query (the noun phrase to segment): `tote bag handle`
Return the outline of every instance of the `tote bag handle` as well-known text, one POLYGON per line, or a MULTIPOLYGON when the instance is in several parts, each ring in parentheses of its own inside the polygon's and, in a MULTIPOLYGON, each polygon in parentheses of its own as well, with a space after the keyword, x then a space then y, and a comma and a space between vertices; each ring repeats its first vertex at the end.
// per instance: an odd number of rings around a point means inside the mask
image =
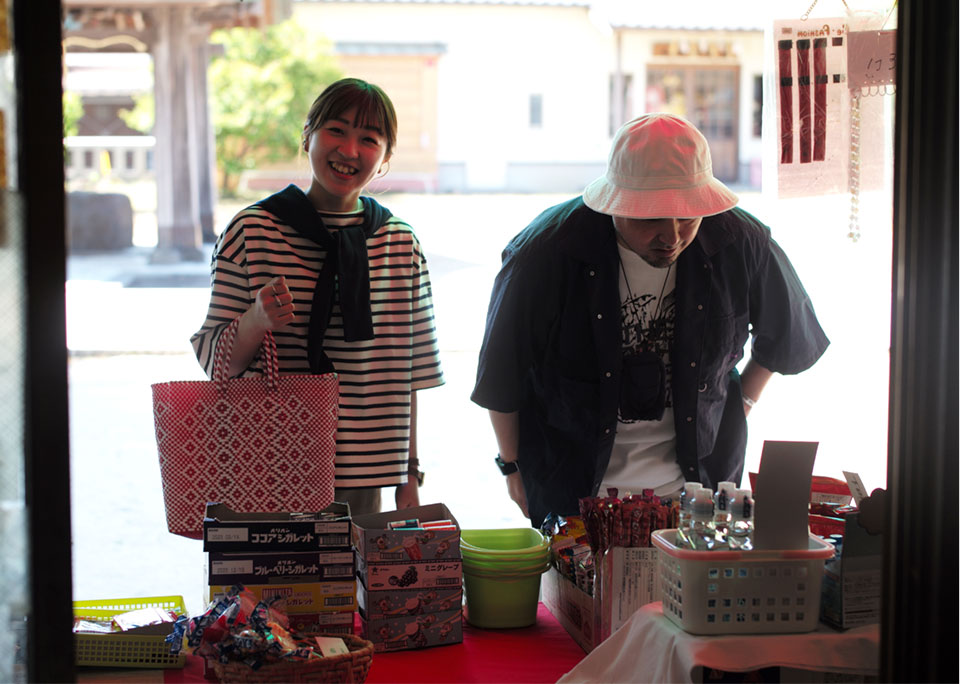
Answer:
MULTIPOLYGON (((213 374, 212 378, 221 393, 226 392, 229 375, 228 370, 239 325, 240 318, 232 320, 223 332, 218 340, 215 352, 213 374)), ((272 332, 268 330, 265 333, 260 346, 261 367, 270 391, 276 391, 278 387, 277 379, 279 374, 277 350, 276 345, 272 332)))

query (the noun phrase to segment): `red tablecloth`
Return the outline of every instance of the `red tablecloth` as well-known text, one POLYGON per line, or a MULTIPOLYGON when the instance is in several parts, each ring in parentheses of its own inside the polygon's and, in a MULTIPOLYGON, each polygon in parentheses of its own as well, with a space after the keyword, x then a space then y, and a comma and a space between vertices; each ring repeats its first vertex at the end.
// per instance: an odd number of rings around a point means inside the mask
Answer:
MULTIPOLYGON (((537 623, 531 627, 511 629, 480 629, 463 622, 464 639, 462 643, 419 650, 375 653, 367 679, 367 684, 388 683, 479 683, 518 684, 555 682, 574 667, 586 654, 541 603, 538 608, 537 623)), ((165 670, 163 681, 167 684, 186 682, 204 682, 203 660, 189 655, 187 666, 181 670, 165 670)))

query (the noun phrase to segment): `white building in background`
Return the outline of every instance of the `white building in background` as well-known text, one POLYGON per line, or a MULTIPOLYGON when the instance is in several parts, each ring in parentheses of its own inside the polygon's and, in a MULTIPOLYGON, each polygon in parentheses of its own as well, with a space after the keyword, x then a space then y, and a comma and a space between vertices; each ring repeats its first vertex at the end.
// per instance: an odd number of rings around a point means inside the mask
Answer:
POLYGON ((576 192, 603 171, 612 134, 620 123, 647 111, 667 110, 687 116, 704 130, 714 150, 716 173, 728 182, 759 186, 761 77, 763 69, 763 22, 760 2, 608 0, 300 0, 293 5, 293 20, 332 41, 344 72, 381 84, 396 102, 400 123, 400 142, 387 184, 440 191, 576 192))
MULTIPOLYGON (((672 3, 653 0, 299 0, 293 3, 292 20, 329 40, 344 74, 364 78, 383 86, 396 104, 400 125, 398 145, 390 172, 377 190, 441 192, 577 192, 603 171, 612 134, 620 123, 648 111, 669 111, 689 117, 711 141, 716 175, 732 184, 760 187, 760 133, 764 40, 769 4, 758 0, 680 0, 672 3)), ((149 54, 130 53, 109 55, 67 53, 66 88, 78 91, 104 111, 131 102, 130 94, 152 89, 149 54)), ((152 138, 124 132, 111 134, 108 128, 68 140, 68 179, 101 169, 106 149, 114 177, 137 177, 152 172, 152 138)), ((306 170, 302 159, 245 172, 241 186, 258 193, 304 180, 306 170)))

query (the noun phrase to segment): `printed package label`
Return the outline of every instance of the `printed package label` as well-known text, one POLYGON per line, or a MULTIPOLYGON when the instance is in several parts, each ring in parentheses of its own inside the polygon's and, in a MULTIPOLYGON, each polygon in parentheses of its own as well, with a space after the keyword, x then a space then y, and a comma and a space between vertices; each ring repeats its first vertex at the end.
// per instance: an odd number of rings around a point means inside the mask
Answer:
MULTIPOLYGON (((348 582, 325 582, 255 585, 244 586, 259 600, 272 600, 279 597, 284 600, 286 613, 291 614, 304 614, 328 611, 342 612, 356 610, 356 581, 348 582)), ((214 585, 209 587, 209 600, 214 601, 226 596, 232 585, 214 585)))

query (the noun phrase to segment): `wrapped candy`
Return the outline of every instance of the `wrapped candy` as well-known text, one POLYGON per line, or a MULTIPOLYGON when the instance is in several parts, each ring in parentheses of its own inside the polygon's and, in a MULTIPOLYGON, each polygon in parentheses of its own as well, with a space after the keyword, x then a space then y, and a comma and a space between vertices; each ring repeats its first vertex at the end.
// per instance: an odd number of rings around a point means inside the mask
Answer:
POLYGON ((285 659, 302 660, 322 657, 308 639, 289 630, 289 620, 284 611, 275 606, 273 602, 257 601, 251 592, 238 585, 230 589, 226 597, 213 601, 202 615, 191 618, 183 616, 176 621, 173 632, 166 640, 171 643, 171 653, 179 653, 184 646, 193 654, 215 659, 221 662, 242 661, 256 669, 267 663, 285 659))

